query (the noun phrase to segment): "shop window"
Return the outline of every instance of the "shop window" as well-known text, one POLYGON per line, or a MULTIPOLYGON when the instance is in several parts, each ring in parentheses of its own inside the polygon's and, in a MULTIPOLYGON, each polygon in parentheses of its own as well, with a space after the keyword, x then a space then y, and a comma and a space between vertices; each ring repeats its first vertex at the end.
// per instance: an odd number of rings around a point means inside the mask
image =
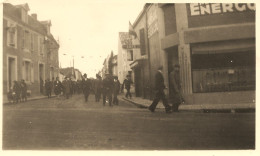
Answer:
POLYGON ((196 53, 192 54, 192 71, 193 91, 194 93, 209 92, 217 92, 234 91, 238 91, 255 90, 255 50, 246 50, 248 51, 232 52, 223 53, 215 52, 210 52, 196 53))

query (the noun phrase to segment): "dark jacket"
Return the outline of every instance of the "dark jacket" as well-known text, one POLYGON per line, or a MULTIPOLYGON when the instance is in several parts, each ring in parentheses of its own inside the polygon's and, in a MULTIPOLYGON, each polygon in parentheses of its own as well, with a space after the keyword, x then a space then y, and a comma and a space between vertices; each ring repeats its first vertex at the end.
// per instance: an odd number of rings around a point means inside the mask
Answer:
POLYGON ((87 92, 89 92, 91 88, 91 84, 90 79, 85 79, 87 80, 83 79, 82 82, 82 88, 84 93, 87 92))
POLYGON ((119 94, 120 88, 120 84, 119 80, 115 80, 117 81, 114 81, 114 85, 113 90, 114 88, 114 94, 119 94))
POLYGON ((102 83, 103 88, 103 92, 104 91, 112 92, 113 90, 114 85, 113 82, 113 78, 110 76, 109 76, 105 78, 102 83))
POLYGON ((155 75, 155 90, 157 91, 161 91, 165 89, 164 79, 162 73, 158 71, 157 72, 155 75))
POLYGON ((125 79, 122 86, 122 90, 123 88, 127 89, 130 89, 131 85, 133 82, 129 79, 125 79))
POLYGON ((60 81, 59 80, 55 80, 54 83, 54 92, 56 95, 60 94, 62 89, 62 85, 60 81))

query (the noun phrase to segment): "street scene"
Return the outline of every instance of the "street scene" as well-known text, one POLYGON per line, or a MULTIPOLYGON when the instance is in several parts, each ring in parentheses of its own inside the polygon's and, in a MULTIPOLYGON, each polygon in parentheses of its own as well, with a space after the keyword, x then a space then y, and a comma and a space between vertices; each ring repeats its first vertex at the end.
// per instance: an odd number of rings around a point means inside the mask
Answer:
POLYGON ((175 3, 115 2, 95 2, 88 0, 63 1, 19 0, 6 0, 3 4, 3 88, 3 99, 2 150, 186 150, 256 150, 256 35, 255 31, 256 3, 175 3))

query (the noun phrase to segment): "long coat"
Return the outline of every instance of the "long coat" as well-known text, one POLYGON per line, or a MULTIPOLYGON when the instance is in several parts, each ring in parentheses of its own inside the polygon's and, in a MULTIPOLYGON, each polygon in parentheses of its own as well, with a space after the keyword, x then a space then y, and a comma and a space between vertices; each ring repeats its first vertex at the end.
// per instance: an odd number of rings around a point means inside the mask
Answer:
POLYGON ((54 92, 56 95, 60 94, 62 89, 62 85, 60 81, 59 80, 55 80, 54 83, 54 92))
POLYGON ((157 72, 155 75, 155 90, 157 91, 161 91, 165 89, 164 79, 162 73, 158 71, 157 72))
POLYGON ((70 86, 71 88, 70 83, 68 80, 64 80, 62 83, 63 87, 63 90, 64 94, 70 94, 70 86))
POLYGON ((83 79, 82 81, 82 85, 83 93, 86 94, 90 92, 91 88, 91 83, 89 79, 83 79))

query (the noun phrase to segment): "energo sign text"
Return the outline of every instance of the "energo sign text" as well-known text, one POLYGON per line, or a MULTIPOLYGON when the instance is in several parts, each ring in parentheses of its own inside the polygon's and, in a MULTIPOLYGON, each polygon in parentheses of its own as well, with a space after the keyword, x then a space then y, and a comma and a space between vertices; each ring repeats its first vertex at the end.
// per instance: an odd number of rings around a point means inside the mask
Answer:
POLYGON ((244 4, 238 3, 191 3, 190 6, 190 10, 191 16, 204 15, 214 14, 230 12, 236 12, 251 11, 255 11, 255 4, 253 3, 246 3, 248 4, 242 3, 244 4))

